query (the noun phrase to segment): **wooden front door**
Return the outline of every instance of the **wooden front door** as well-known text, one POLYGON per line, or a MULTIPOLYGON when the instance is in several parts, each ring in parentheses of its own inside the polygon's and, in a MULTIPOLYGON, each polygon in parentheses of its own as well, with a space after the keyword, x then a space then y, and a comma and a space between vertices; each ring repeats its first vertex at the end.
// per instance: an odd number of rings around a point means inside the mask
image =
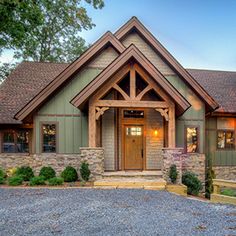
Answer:
POLYGON ((141 125, 125 125, 124 134, 124 169, 127 170, 142 170, 143 168, 143 126, 141 125))

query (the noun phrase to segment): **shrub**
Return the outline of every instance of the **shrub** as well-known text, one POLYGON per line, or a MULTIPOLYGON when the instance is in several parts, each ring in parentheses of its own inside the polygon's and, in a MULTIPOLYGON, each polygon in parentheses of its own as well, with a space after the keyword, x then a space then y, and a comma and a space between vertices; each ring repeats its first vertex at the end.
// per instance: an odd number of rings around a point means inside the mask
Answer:
POLYGON ((11 186, 17 186, 22 184, 23 182, 23 177, 21 176, 14 176, 9 178, 8 179, 8 184, 11 186))
POLYGON ((16 175, 18 176, 22 176, 22 177, 24 181, 28 181, 35 176, 34 175, 32 168, 31 168, 28 166, 23 166, 19 168, 16 170, 16 175))
POLYGON ((52 186, 61 185, 63 184, 64 180, 63 178, 59 177, 52 177, 54 178, 50 178, 48 181, 48 184, 52 186))
POLYGON ((91 173, 89 169, 89 164, 85 162, 82 162, 81 166, 80 167, 80 174, 82 178, 84 181, 88 181, 90 176, 90 172, 91 173))
POLYGON ((194 173, 190 172, 185 172, 182 177, 182 183, 187 186, 187 193, 192 195, 196 195, 196 196, 198 195, 200 190, 202 189, 202 185, 200 181, 194 173))
POLYGON ((6 178, 6 174, 2 168, 0 168, 0 177, 5 178, 6 178))
POLYGON ((170 168, 169 175, 169 179, 170 177, 171 181, 173 184, 176 183, 177 178, 178 174, 177 170, 176 165, 171 165, 170 168))
POLYGON ((30 179, 30 186, 41 185, 45 185, 45 180, 43 176, 37 176, 30 179))
POLYGON ((210 158, 208 161, 208 165, 206 173, 206 190, 205 197, 209 199, 210 199, 210 195, 213 191, 213 179, 215 178, 215 174, 213 169, 212 168, 212 161, 210 158))
POLYGON ((57 175, 56 174, 55 170, 51 167, 42 167, 40 171, 39 176, 43 176, 45 179, 46 180, 53 178, 57 175))
POLYGON ((64 180, 66 182, 73 182, 78 180, 78 174, 75 168, 71 167, 72 166, 67 166, 63 171, 61 174, 61 176, 64 180))
POLYGON ((0 176, 0 184, 4 184, 6 180, 4 177, 0 176))

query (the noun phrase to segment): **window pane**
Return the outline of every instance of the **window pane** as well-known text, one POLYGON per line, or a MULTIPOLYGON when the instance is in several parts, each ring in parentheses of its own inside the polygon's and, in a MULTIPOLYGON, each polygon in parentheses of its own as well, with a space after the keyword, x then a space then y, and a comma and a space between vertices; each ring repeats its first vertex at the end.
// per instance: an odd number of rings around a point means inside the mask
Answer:
POLYGON ((17 134, 17 148, 18 152, 29 152, 29 132, 27 131, 19 131, 17 134))
POLYGON ((234 135, 233 131, 226 131, 226 135, 224 136, 226 136, 225 145, 226 148, 233 149, 234 147, 234 135))
POLYGON ((16 149, 14 141, 14 133, 12 132, 4 132, 3 137, 3 152, 6 153, 12 153, 16 152, 16 149))
POLYGON ((190 153, 194 153, 198 151, 198 140, 197 127, 189 127, 187 128, 187 132, 186 136, 187 134, 186 140, 187 138, 187 152, 190 153))
POLYGON ((218 131, 217 140, 217 148, 220 149, 224 149, 225 147, 225 132, 223 131, 218 131))
POLYGON ((140 110, 124 110, 124 114, 123 112, 124 118, 144 118, 144 111, 140 110))
POLYGON ((137 136, 141 136, 142 134, 142 128, 140 127, 128 127, 126 130, 126 135, 137 136))
POLYGON ((47 124, 43 125, 43 152, 56 152, 56 125, 54 124, 47 124))

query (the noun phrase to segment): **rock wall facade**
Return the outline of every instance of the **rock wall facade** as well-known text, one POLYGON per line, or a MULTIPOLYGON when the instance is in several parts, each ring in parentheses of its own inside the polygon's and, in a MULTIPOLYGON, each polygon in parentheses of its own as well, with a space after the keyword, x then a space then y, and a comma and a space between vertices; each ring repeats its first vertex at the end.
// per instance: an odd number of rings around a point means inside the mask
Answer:
POLYGON ((91 180, 94 180, 102 176, 104 169, 104 152, 102 148, 81 148, 81 154, 58 154, 54 153, 40 154, 22 154, 14 153, 10 154, 0 153, 0 167, 6 170, 23 166, 29 166, 33 169, 35 174, 39 174, 40 169, 44 166, 51 166, 56 171, 57 176, 63 171, 65 167, 70 166, 74 167, 79 173, 80 166, 81 162, 85 161, 89 164, 89 168, 91 172, 91 180))
POLYGON ((213 166, 213 169, 215 173, 216 179, 218 179, 231 180, 236 181, 236 166, 213 166))
POLYGON ((181 183, 182 176, 183 172, 188 171, 190 171, 196 174, 201 182, 202 182, 203 186, 205 186, 205 162, 206 164, 205 158, 205 154, 192 153, 190 154, 183 153, 183 149, 181 148, 163 148, 163 162, 162 169, 163 177, 169 184, 170 182, 169 174, 170 166, 174 164, 175 164, 177 168, 178 174, 179 172, 178 176, 177 183, 181 183))

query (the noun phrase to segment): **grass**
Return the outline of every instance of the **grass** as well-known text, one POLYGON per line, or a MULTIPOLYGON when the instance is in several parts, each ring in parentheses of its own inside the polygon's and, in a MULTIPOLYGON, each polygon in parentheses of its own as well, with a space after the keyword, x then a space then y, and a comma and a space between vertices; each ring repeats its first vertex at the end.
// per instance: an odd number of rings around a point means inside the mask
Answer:
POLYGON ((236 190, 230 189, 223 189, 222 191, 221 189, 221 194, 224 195, 234 197, 236 197, 236 190))

